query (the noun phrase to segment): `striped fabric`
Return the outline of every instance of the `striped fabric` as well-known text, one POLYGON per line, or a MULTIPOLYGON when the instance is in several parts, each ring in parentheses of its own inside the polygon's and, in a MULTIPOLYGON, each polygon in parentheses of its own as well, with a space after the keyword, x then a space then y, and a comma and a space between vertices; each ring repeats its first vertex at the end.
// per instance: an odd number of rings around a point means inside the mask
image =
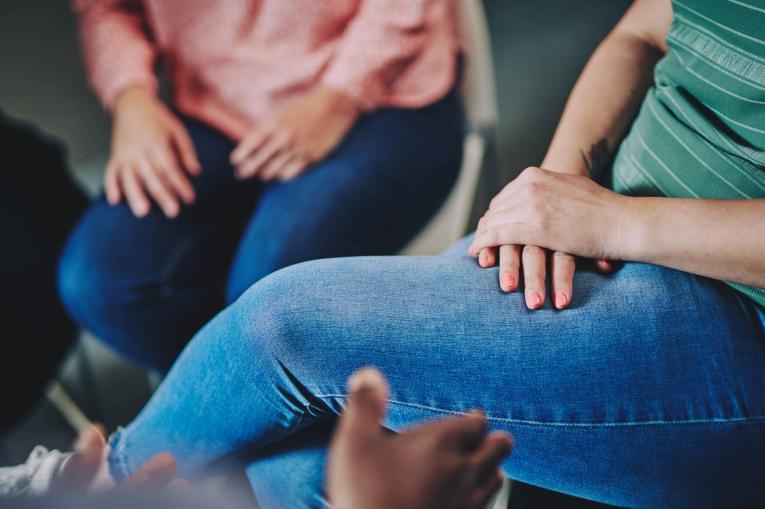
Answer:
MULTIPOLYGON (((615 191, 630 195, 739 200, 765 198, 765 0, 673 0, 674 18, 667 40, 669 51, 655 68, 655 80, 629 133, 620 146, 613 165, 612 182, 615 191)), ((765 307, 765 290, 728 282, 728 284, 765 307)))

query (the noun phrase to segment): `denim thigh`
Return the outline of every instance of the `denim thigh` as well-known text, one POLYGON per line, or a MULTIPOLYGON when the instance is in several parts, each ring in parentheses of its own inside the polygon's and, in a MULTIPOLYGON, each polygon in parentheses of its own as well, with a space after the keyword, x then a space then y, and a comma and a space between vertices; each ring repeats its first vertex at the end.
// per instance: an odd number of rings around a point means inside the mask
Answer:
POLYGON ((413 238, 436 212, 453 186, 461 165, 464 128, 462 107, 456 93, 452 91, 447 97, 427 107, 419 109, 384 109, 363 116, 335 151, 298 178, 290 182, 270 184, 265 190, 242 237, 231 272, 227 294, 230 303, 259 279, 283 267, 308 260, 335 257, 395 254, 413 238))
POLYGON ((155 205, 146 218, 136 218, 124 201, 113 207, 102 197, 87 211, 69 238, 59 266, 59 290, 67 309, 80 326, 89 330, 116 350, 144 366, 162 371, 166 370, 192 335, 224 305, 224 287, 233 252, 259 191, 256 183, 243 183, 236 180, 228 160, 234 144, 223 135, 196 121, 185 120, 202 167, 201 175, 191 178, 197 197, 193 205, 184 207, 175 219, 167 219, 155 205))
POLYGON ((117 475, 128 473, 157 452, 169 450, 178 457, 182 471, 192 472, 230 455, 259 450, 313 426, 343 409, 347 376, 363 365, 377 365, 390 380, 391 394, 387 425, 396 431, 423 420, 484 409, 492 427, 514 434, 517 448, 503 465, 510 477, 553 490, 617 505, 678 507, 750 504, 764 496, 759 477, 765 466, 765 334, 755 306, 719 282, 656 266, 632 263, 608 277, 585 271, 577 272, 571 309, 559 311, 549 306, 533 312, 524 306, 522 291, 507 295, 498 288, 497 269, 480 270, 472 257, 452 255, 431 257, 368 257, 318 261, 295 265, 263 279, 198 333, 138 419, 116 437, 111 461, 117 475))

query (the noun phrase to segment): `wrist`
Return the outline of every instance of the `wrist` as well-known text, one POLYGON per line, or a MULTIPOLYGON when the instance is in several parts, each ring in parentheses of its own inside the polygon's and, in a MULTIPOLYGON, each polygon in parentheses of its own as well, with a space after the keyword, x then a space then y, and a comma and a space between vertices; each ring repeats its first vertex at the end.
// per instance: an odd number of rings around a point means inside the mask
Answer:
POLYGON ((343 92, 334 88, 325 85, 321 85, 317 88, 316 93, 327 110, 335 114, 340 114, 348 118, 356 119, 361 113, 361 106, 354 98, 343 92))
POLYGON ((540 166, 541 168, 560 173, 577 175, 590 176, 589 171, 581 154, 557 154, 553 152, 548 152, 545 156, 540 166))
POLYGON ((116 97, 113 110, 115 114, 126 105, 131 105, 137 102, 152 102, 157 100, 156 93, 145 86, 137 84, 133 84, 126 87, 119 92, 116 97))
POLYGON ((647 237, 651 230, 650 223, 649 205, 644 198, 632 197, 617 194, 617 200, 616 212, 613 216, 612 230, 609 238, 611 242, 607 247, 606 252, 609 259, 632 261, 640 261, 644 259, 643 247, 650 243, 647 237))

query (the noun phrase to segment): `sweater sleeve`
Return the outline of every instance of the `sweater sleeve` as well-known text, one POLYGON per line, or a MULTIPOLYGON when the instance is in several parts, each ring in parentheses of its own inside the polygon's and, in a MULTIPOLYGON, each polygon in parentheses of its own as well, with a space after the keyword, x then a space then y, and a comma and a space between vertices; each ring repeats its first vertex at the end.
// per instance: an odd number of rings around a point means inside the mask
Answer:
POLYGON ((142 85, 153 91, 157 91, 158 83, 154 70, 156 50, 149 34, 142 0, 73 0, 73 8, 79 19, 79 32, 85 64, 90 82, 100 100, 106 109, 110 110, 121 91, 132 85, 142 85))
POLYGON ((447 2, 452 0, 362 0, 358 11, 346 30, 335 55, 323 79, 324 84, 340 91, 355 99, 362 108, 368 110, 375 109, 394 80, 422 50, 428 36, 428 10, 434 2, 447 2))

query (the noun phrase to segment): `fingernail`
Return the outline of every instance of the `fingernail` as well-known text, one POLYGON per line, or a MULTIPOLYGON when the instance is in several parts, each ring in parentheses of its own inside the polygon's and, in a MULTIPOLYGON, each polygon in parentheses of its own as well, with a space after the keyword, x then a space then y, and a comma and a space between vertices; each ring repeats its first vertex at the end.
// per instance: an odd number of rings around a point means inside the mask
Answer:
POLYGON ((487 256, 486 254, 482 252, 479 257, 479 264, 482 266, 486 265, 487 261, 487 256))
POLYGON ((565 307, 568 303, 568 299, 565 293, 561 292, 556 292, 555 299, 555 304, 558 309, 561 309, 565 307))
POLYGON ((537 292, 533 291, 529 291, 527 295, 527 302, 530 308, 535 309, 539 307, 543 304, 543 300, 541 296, 537 292))
POLYGON ((509 274, 503 274, 501 283, 502 289, 509 292, 516 288, 516 281, 515 277, 509 274))
POLYGON ((354 373, 348 382, 348 389, 351 394, 366 389, 373 389, 380 386, 385 387, 386 383, 381 373, 377 370, 373 368, 364 368, 354 373))
POLYGON ((469 416, 484 418, 485 417, 485 413, 480 409, 472 409, 467 412, 468 417, 469 416))

